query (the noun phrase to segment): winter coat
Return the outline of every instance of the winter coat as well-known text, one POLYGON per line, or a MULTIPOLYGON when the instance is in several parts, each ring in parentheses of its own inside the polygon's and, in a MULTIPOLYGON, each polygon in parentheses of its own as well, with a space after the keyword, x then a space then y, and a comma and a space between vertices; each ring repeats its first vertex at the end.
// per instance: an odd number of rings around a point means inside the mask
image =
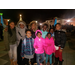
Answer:
MULTIPOLYGON (((44 47, 45 41, 42 37, 38 38, 37 35, 36 38, 34 40, 34 44, 35 52, 36 54, 40 54, 44 53, 44 47), (38 48, 36 48, 37 45, 38 48)), ((37 30, 35 34, 36 36, 37 33, 38 31, 42 33, 40 30, 37 30)))
POLYGON ((65 46, 66 40, 66 35, 64 31, 58 30, 60 31, 56 30, 54 34, 55 36, 55 44, 56 46, 60 46, 62 50, 65 46))
MULTIPOLYGON (((20 40, 24 40, 25 36, 26 24, 24 24, 24 28, 22 30, 19 25, 20 22, 18 22, 16 29, 16 33, 17 41, 17 46, 18 44, 19 46, 20 40)), ((22 20, 21 23, 23 23, 22 20)))
POLYGON ((24 53, 26 55, 33 55, 34 54, 34 50, 33 43, 34 45, 34 40, 31 36, 31 38, 27 38, 27 37, 23 40, 22 44, 21 55, 21 57, 24 57, 24 53))
POLYGON ((52 36, 50 39, 47 37, 45 39, 45 47, 44 45, 45 53, 49 55, 50 55, 56 51, 54 44, 54 41, 52 36))

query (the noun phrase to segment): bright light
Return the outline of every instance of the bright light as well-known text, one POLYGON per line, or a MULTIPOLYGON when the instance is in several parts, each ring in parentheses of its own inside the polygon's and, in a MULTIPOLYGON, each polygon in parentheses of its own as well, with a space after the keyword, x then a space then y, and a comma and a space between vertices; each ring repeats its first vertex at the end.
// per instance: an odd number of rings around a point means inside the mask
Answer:
POLYGON ((22 16, 21 13, 20 16, 22 16))
POLYGON ((3 15, 3 13, 0 13, 0 15, 3 15))
POLYGON ((67 20, 67 22, 70 22, 70 20, 67 20))
POLYGON ((37 21, 36 22, 37 24, 37 21))
POLYGON ((8 22, 10 21, 8 20, 7 20, 8 22))
POLYGON ((39 24, 42 25, 42 23, 39 24))

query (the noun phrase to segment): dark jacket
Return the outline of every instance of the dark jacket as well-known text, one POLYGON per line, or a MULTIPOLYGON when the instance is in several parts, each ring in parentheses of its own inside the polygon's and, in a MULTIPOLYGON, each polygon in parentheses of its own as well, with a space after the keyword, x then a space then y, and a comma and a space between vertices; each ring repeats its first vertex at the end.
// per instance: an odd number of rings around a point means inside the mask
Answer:
POLYGON ((65 32, 60 30, 61 31, 57 31, 56 29, 55 34, 55 44, 56 46, 60 46, 62 50, 65 46, 66 40, 66 36, 65 32))
POLYGON ((35 33, 32 29, 31 31, 32 35, 32 38, 36 39, 34 38, 36 38, 35 33))

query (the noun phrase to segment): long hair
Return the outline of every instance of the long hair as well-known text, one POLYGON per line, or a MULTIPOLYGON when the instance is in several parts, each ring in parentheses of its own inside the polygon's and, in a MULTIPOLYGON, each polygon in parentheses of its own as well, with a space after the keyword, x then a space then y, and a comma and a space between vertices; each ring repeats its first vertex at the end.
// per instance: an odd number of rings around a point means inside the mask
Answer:
MULTIPOLYGON (((14 21, 10 21, 8 24, 8 32, 10 35, 11 37, 12 35, 12 31, 11 33, 10 25, 9 24, 14 21)), ((13 30, 16 32, 15 26, 13 30)))

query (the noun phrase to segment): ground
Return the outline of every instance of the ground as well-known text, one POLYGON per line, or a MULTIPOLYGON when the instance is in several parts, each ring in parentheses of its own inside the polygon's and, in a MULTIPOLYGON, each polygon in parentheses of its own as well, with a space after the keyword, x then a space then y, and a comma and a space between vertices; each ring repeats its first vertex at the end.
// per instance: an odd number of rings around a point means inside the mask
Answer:
MULTIPOLYGON (((67 39, 65 47, 63 51, 63 58, 64 60, 63 65, 75 65, 75 43, 74 45, 75 41, 75 35, 73 34, 72 36, 71 33, 67 33, 67 35, 66 33, 67 39)), ((0 41, 0 65, 10 65, 9 56, 8 55, 8 51, 5 50, 4 41, 0 41)))

